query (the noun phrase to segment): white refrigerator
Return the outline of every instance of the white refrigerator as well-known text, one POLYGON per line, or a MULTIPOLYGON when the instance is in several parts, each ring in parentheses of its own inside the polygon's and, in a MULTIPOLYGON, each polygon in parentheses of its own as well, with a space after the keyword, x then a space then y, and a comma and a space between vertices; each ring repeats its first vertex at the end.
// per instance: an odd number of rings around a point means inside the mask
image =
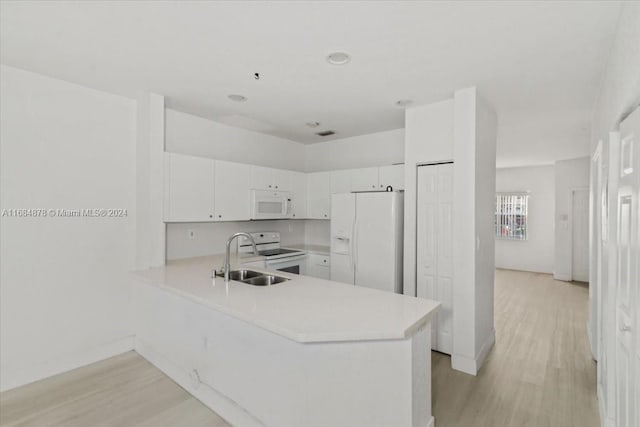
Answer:
POLYGON ((403 192, 363 192, 355 193, 332 194, 331 207, 331 280, 392 292, 402 293, 403 218, 403 192))

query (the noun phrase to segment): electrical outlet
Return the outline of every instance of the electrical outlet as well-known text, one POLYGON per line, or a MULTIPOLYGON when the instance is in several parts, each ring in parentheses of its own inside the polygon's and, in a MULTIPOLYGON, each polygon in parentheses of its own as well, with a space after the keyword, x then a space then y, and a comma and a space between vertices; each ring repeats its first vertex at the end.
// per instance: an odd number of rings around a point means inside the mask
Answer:
POLYGON ((187 231, 188 239, 191 240, 195 239, 195 230, 191 229, 188 229, 187 231))

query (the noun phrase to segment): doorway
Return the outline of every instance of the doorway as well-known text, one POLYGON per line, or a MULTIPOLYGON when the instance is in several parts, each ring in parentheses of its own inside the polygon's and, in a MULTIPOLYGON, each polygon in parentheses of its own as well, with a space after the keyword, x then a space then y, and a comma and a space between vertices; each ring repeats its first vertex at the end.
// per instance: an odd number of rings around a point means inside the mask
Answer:
POLYGON ((572 234, 572 281, 589 282, 589 189, 585 188, 572 190, 572 204, 571 208, 572 234))

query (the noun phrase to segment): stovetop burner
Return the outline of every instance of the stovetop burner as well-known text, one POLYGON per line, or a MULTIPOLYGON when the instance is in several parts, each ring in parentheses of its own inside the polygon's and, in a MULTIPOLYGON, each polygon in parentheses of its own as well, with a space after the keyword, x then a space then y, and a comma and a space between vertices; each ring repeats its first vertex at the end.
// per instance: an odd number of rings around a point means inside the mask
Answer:
POLYGON ((259 250, 259 255, 266 256, 274 256, 292 253, 300 252, 299 250, 283 249, 279 248, 277 249, 259 250))

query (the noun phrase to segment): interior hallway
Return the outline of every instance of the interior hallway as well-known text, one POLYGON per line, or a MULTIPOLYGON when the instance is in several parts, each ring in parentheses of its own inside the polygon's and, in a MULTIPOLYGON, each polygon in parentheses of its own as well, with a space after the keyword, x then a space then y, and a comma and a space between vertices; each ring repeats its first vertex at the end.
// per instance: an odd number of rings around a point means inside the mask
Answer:
MULTIPOLYGON (((598 427, 599 421, 595 382, 596 365, 590 356, 586 331, 588 292, 586 285, 554 281, 551 275, 501 270, 496 271, 495 307, 496 343, 479 375, 475 377, 451 370, 449 357, 433 352, 433 411, 438 427, 498 427, 503 426, 598 427)), ((0 400, 0 426, 159 426, 220 427, 229 425, 134 352, 126 354, 4 393, 0 400)))
POLYGON ((438 427, 498 427, 502 426, 595 427, 600 426, 598 403, 596 393, 596 364, 591 358, 586 329, 588 313, 588 288, 586 284, 555 281, 551 275, 507 270, 496 270, 495 287, 495 316, 496 344, 476 378, 453 370, 450 366, 450 357, 433 352, 433 413, 438 427))

